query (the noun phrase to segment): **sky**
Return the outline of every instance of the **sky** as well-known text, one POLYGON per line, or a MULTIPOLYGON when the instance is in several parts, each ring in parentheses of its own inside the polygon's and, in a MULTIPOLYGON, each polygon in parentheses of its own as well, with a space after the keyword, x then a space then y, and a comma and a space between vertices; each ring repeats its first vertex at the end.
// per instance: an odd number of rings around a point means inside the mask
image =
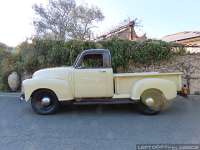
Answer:
MULTIPOLYGON (((166 35, 184 31, 200 31, 200 21, 199 17, 200 13, 199 8, 200 4, 200 0, 76 0, 78 4, 85 4, 97 6, 101 9, 105 17, 104 21, 98 24, 98 28, 95 29, 95 34, 99 35, 100 34, 105 32, 114 27, 120 22, 128 18, 132 19, 137 17, 141 25, 135 30, 140 34, 146 33, 149 38, 156 38, 158 39, 166 35)), ((48 0, 0 0, 0 41, 10 46, 15 46, 19 44, 27 38, 31 37, 34 33, 34 28, 32 23, 34 16, 34 12, 32 9, 32 5, 36 3, 48 4, 48 0)))

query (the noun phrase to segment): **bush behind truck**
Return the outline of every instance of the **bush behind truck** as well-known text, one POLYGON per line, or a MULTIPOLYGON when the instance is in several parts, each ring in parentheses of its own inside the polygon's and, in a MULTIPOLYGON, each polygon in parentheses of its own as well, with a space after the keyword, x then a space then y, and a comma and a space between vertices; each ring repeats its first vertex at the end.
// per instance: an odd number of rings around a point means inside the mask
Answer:
POLYGON ((43 68, 61 66, 68 66, 72 65, 76 58, 79 53, 86 49, 102 48, 109 49, 112 55, 112 65, 114 72, 127 72, 130 61, 134 64, 139 64, 147 66, 152 64, 157 64, 162 61, 165 61, 177 55, 179 55, 185 52, 184 48, 182 46, 171 43, 167 43, 162 41, 149 40, 141 42, 129 41, 127 40, 113 39, 105 41, 94 42, 88 41, 81 41, 73 40, 65 42, 63 41, 57 41, 47 40, 33 39, 32 43, 24 42, 15 48, 15 53, 8 52, 4 50, 0 50, 0 91, 9 91, 8 80, 8 75, 14 71, 23 77, 24 73, 30 75, 34 73, 35 71, 43 68), (174 47, 176 47, 176 51, 173 51, 174 47))

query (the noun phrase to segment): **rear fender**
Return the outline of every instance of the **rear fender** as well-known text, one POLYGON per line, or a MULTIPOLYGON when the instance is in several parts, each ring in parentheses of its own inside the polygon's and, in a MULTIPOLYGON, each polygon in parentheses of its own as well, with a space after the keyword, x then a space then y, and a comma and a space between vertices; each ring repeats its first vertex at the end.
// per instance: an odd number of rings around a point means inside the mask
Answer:
POLYGON ((135 100, 139 100, 142 94, 145 90, 152 89, 156 89, 162 92, 167 100, 170 100, 176 97, 177 95, 177 89, 175 83, 174 83, 171 81, 163 79, 147 78, 149 79, 143 79, 138 81, 132 86, 131 95, 131 99, 135 100))

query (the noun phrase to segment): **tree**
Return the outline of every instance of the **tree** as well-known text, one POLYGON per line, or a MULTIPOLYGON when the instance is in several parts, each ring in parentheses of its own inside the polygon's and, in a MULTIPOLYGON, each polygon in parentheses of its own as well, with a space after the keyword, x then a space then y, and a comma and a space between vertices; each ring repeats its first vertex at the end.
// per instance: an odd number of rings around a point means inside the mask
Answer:
POLYGON ((74 19, 72 28, 71 33, 71 37, 82 40, 86 39, 90 39, 91 33, 92 35, 92 30, 90 30, 96 26, 92 25, 96 22, 101 21, 104 19, 104 15, 103 17, 101 10, 97 7, 94 7, 90 8, 86 6, 78 6, 75 11, 74 15, 74 19))
POLYGON ((96 22, 101 21, 105 18, 104 17, 100 9, 96 7, 88 8, 90 7, 79 5, 81 6, 77 6, 75 0, 49 0, 49 4, 45 7, 43 5, 39 5, 35 4, 33 8, 36 14, 36 17, 33 22, 34 25, 38 36, 41 37, 52 38, 56 40, 77 39, 82 39, 80 40, 88 39, 92 33, 91 29, 95 26, 93 24, 96 22))

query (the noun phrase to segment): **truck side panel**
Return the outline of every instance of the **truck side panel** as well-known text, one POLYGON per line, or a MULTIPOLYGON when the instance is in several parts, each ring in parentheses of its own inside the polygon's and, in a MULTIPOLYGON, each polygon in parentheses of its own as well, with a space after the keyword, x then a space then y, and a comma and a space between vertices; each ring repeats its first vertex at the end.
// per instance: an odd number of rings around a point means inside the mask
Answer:
MULTIPOLYGON (((133 91, 133 87, 138 81, 146 79, 152 79, 156 81, 156 79, 160 79, 170 81, 169 83, 171 86, 171 81, 175 87, 174 92, 180 91, 182 86, 181 79, 181 73, 124 73, 120 74, 116 74, 114 75, 115 87, 115 94, 118 95, 129 95, 130 98, 133 91)), ((156 86, 152 81, 152 83, 154 86, 154 88, 156 88, 156 86)), ((142 85, 145 87, 146 84, 142 85)), ((159 88, 159 86, 157 87, 158 88, 159 88)), ((147 81, 146 82, 147 84, 147 81)))

